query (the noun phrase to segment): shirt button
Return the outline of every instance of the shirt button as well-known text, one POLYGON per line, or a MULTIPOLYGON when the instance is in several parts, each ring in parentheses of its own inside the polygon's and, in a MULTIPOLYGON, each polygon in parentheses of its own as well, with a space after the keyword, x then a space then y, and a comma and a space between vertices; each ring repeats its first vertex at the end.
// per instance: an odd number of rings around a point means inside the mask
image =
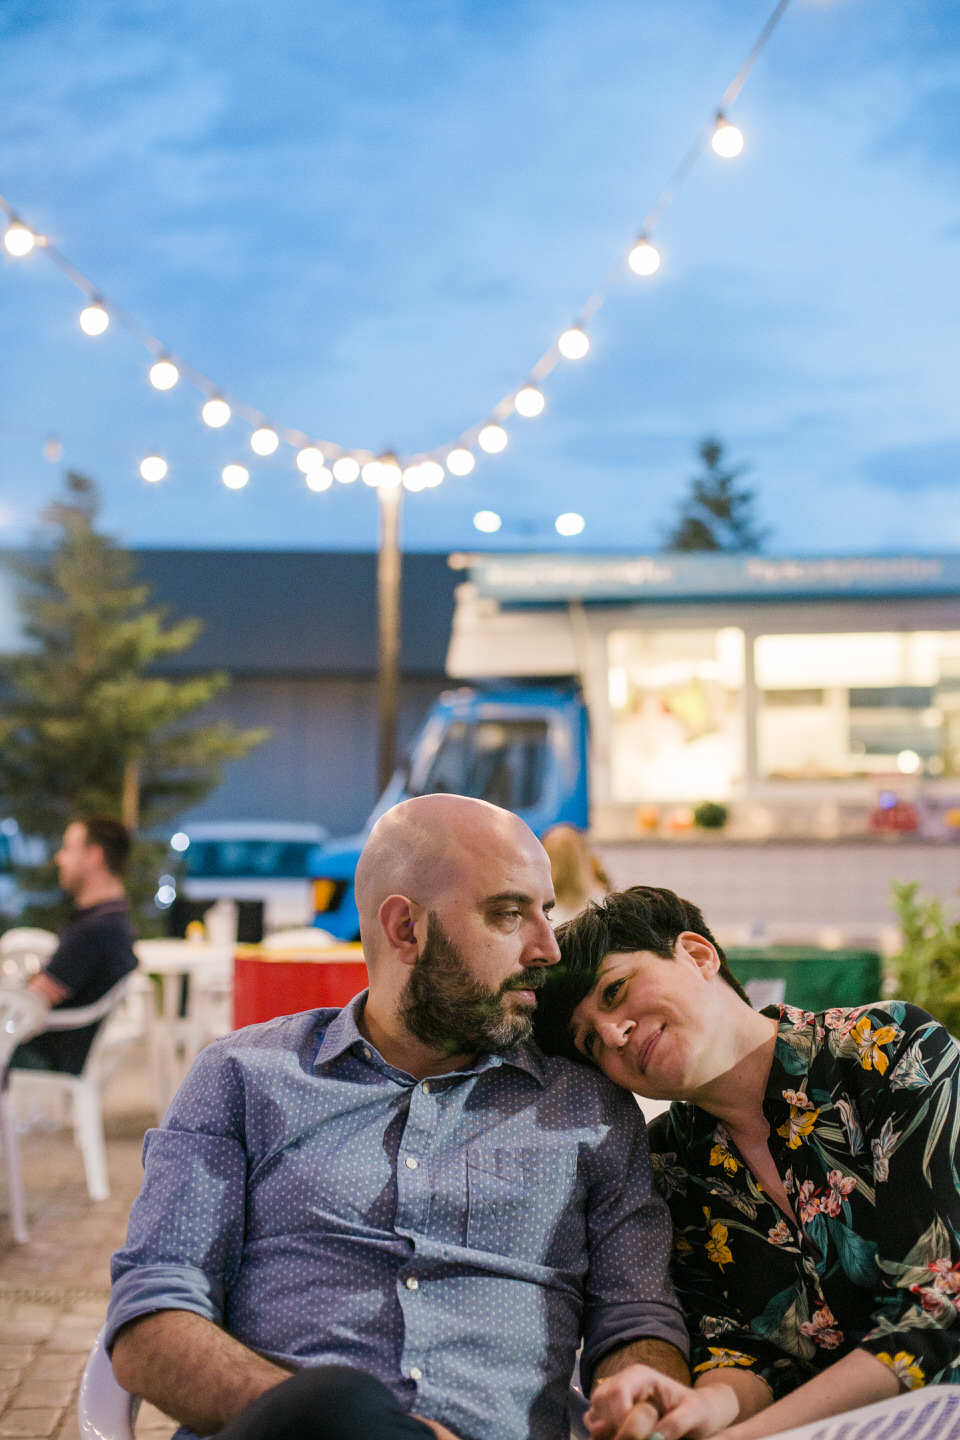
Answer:
POLYGON ((370 1060, 372 1059, 372 1053, 369 1048, 364 1047, 363 1051, 363 1055, 365 1059, 370 1060))
POLYGON ((416 1366, 412 1366, 409 1371, 409 1378, 416 1382, 420 1381, 422 1377, 422 1372, 420 1368, 416 1366))
POLYGON ((424 1082, 422 1085, 422 1093, 429 1094, 431 1088, 429 1082, 424 1082))
POLYGON ((415 1291, 419 1289, 419 1281, 414 1277, 410 1277, 405 1280, 405 1287, 411 1291, 415 1291))
POLYGON ((405 1161, 406 1168, 413 1170, 417 1169, 419 1163, 417 1159, 409 1156, 405 1161))

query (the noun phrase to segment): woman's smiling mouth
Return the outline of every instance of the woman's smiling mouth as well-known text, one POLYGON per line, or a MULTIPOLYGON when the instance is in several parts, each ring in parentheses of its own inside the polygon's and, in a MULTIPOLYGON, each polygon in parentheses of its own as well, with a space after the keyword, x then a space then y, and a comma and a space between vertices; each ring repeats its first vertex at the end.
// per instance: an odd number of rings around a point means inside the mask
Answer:
POLYGON ((646 1073, 647 1068, 651 1055, 666 1026, 662 1025, 652 1032, 643 1043, 637 1055, 637 1064, 641 1073, 646 1073))

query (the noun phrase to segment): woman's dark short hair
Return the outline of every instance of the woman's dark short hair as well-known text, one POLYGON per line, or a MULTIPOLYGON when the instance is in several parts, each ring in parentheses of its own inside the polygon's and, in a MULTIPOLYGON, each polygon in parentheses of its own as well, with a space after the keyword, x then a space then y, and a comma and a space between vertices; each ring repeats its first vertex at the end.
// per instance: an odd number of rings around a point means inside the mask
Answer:
POLYGON ((635 886, 591 904, 576 917, 558 927, 556 932, 561 954, 560 963, 547 968, 543 988, 539 990, 533 1028, 537 1042, 545 1052, 585 1062, 585 1057, 575 1048, 569 1030, 572 1013, 591 990, 604 958, 613 953, 649 952, 665 959, 673 958, 678 937, 685 932, 696 933, 712 944, 720 957, 719 976, 749 1005, 747 995, 730 969, 723 951, 706 924, 699 908, 666 888, 635 886))

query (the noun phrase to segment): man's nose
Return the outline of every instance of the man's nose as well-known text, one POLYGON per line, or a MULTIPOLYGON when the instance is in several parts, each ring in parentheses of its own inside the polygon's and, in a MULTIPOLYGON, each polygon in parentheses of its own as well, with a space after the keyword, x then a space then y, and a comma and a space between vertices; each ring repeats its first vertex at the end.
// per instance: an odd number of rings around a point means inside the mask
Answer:
POLYGON ((609 1049, 618 1050, 624 1045, 635 1028, 635 1022, 626 1018, 609 1018, 600 1021, 597 1026, 597 1032, 603 1044, 609 1049))
POLYGON ((523 957, 523 963, 530 965, 537 964, 550 965, 558 963, 560 959, 560 953, 553 927, 546 915, 541 915, 523 957))

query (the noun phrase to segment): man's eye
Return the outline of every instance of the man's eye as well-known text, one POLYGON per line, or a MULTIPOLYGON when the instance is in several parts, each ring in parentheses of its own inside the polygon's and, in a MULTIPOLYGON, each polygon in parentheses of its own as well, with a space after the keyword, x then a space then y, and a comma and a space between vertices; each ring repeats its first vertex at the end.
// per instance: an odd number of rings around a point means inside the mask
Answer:
POLYGON ((602 998, 605 1004, 609 1005, 613 1003, 617 997, 625 981, 621 978, 614 981, 605 987, 602 993, 602 998))

